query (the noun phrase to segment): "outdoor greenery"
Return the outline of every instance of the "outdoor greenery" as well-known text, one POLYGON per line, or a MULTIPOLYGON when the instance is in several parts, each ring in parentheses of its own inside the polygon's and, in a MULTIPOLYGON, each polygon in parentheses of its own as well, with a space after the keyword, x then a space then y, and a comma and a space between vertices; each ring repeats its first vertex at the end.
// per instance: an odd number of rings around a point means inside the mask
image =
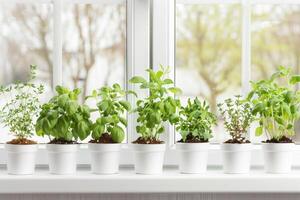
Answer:
POLYGON ((259 125, 256 129, 256 135, 259 136, 265 132, 268 139, 279 141, 284 137, 290 138, 295 134, 294 125, 296 120, 299 119, 300 115, 299 104, 300 106, 300 94, 298 90, 295 91, 294 85, 300 81, 300 75, 292 75, 291 68, 279 67, 278 71, 272 75, 269 79, 262 80, 257 82, 252 82, 252 90, 248 96, 248 100, 251 101, 254 106, 252 114, 258 116, 259 125))
POLYGON ((50 101, 42 106, 42 109, 36 125, 36 132, 38 136, 42 136, 46 135, 51 138, 52 137, 56 140, 67 142, 71 142, 78 139, 83 140, 89 135, 92 123, 90 119, 90 108, 86 105, 80 105, 78 102, 78 97, 80 93, 80 89, 68 90, 70 89, 60 86, 56 86, 57 95, 50 99, 50 101))
POLYGON ((178 122, 179 118, 177 114, 178 110, 180 106, 180 101, 172 96, 175 94, 178 94, 182 91, 178 88, 173 86, 173 81, 165 76, 169 73, 169 67, 161 67, 161 69, 157 71, 153 71, 152 69, 148 69, 147 71, 149 75, 149 81, 140 76, 136 76, 130 79, 130 83, 136 84, 140 85, 140 89, 149 90, 149 96, 144 99, 139 99, 136 104, 137 106, 135 111, 138 115, 137 121, 138 125, 135 130, 142 136, 140 137, 146 141, 149 140, 158 140, 160 134, 164 133, 164 122, 169 122, 172 124, 178 122))
POLYGON ((91 97, 90 95, 88 98, 94 98, 97 102, 97 109, 99 116, 96 121, 92 126, 92 138, 98 142, 103 133, 107 133, 111 135, 113 142, 120 143, 124 140, 125 136, 124 128, 127 127, 127 120, 125 114, 126 111, 130 111, 131 107, 130 103, 124 99, 127 93, 121 88, 119 84, 115 84, 111 87, 105 86, 99 89, 98 91, 94 90, 91 97))
POLYGON ((6 95, 7 96, 5 104, 0 106, 0 120, 3 125, 9 128, 11 134, 15 135, 16 139, 20 141, 28 138, 34 135, 34 128, 35 120, 40 110, 39 96, 43 93, 44 89, 43 85, 39 84, 37 85, 32 83, 36 77, 36 66, 31 64, 30 69, 30 76, 29 81, 24 83, 20 82, 6 86, 0 86, 0 95, 2 96, 6 95))
POLYGON ((183 142, 187 142, 186 141, 188 135, 192 135, 194 141, 198 141, 207 142, 212 136, 212 126, 217 123, 216 122, 216 116, 212 113, 209 110, 209 105, 204 100, 202 104, 198 99, 199 98, 195 98, 192 102, 189 98, 187 106, 182 106, 179 112, 180 118, 178 123, 176 129, 181 134, 183 142))
POLYGON ((242 100, 240 95, 238 95, 234 97, 236 98, 231 98, 227 99, 222 103, 218 104, 218 108, 224 120, 224 124, 226 131, 231 135, 232 139, 225 142, 236 143, 246 143, 247 141, 245 137, 249 127, 254 119, 254 117, 252 114, 252 108, 250 103, 244 100, 242 100))

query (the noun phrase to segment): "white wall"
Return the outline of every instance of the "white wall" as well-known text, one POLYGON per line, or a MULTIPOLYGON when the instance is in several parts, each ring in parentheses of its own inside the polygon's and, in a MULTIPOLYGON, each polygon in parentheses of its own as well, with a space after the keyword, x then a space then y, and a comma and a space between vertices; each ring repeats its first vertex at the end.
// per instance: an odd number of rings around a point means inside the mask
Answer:
POLYGON ((161 200, 300 200, 300 194, 33 194, 35 195, 27 194, 20 194, 16 195, 12 194, 2 194, 0 197, 1 200, 101 200, 161 200))

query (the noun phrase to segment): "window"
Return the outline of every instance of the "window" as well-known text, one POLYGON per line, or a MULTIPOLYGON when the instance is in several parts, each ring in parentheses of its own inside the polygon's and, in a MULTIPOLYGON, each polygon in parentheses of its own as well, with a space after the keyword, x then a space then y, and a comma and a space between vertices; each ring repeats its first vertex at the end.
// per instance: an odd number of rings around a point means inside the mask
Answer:
MULTIPOLYGON (((10 84, 18 80, 26 80, 30 64, 36 64, 38 67, 38 76, 37 81, 45 84, 46 92, 41 101, 47 101, 52 95, 53 86, 62 84, 71 88, 79 87, 82 91, 80 99, 83 103, 85 96, 89 95, 91 91, 104 85, 110 85, 116 82, 125 88, 126 72, 126 1, 96 1, 91 3, 87 1, 78 2, 66 1, 55 1, 43 2, 38 0, 33 3, 17 3, 6 1, 0 8, 0 24, 1 28, 0 41, 3 47, 0 60, 3 67, 0 79, 0 84, 10 84)), ((11 135, 6 135, 0 138, 0 142, 5 142, 11 139, 11 135)), ((47 142, 48 138, 35 138, 40 142, 47 142)), ((7 128, 0 131, 7 133, 7 128)))
MULTIPOLYGON (((217 102, 221 101, 233 95, 240 93, 241 83, 240 78, 241 70, 240 66, 241 60, 241 36, 240 32, 241 22, 241 12, 240 5, 228 5, 220 4, 204 5, 176 4, 176 82, 179 87, 183 89, 183 93, 180 99, 185 103, 187 98, 196 96, 207 101, 210 105, 211 111, 217 114, 217 102)), ((215 127, 215 141, 222 140, 224 131, 221 119, 220 119, 217 127, 215 127)))
MULTIPOLYGON (((1 53, 0 59, 1 65, 0 83, 6 85, 10 84, 18 80, 25 81, 28 77, 30 64, 34 64, 38 65, 37 74, 37 82, 42 82, 45 86, 46 91, 45 92, 42 101, 47 101, 47 96, 51 96, 52 92, 53 68, 52 54, 53 50, 53 21, 52 17, 53 11, 53 6, 50 4, 37 3, 33 4, 21 4, 3 3, 0 8, 0 23, 1 31, 0 35, 1 53)), ((11 136, 3 133, 7 133, 9 129, 1 127, 0 129, 1 135, 0 142, 4 142, 10 140, 11 136)), ((6 99, 2 97, 0 103, 4 103, 6 99)))
MULTIPOLYGON (((267 0, 263 1, 233 0, 221 1, 215 0, 211 1, 199 0, 177 0, 176 7, 176 65, 175 69, 177 85, 182 88, 184 92, 180 98, 184 100, 190 97, 199 97, 208 101, 213 112, 216 112, 216 103, 235 94, 246 94, 250 87, 249 80, 258 80, 270 76, 276 69, 280 65, 292 67, 296 74, 300 72, 299 64, 300 58, 299 42, 300 34, 300 1, 295 1, 267 0)), ((227 139, 222 136, 225 132, 221 121, 219 119, 219 126, 214 130, 215 134, 212 142, 221 142, 227 139)), ((259 142, 265 138, 254 137, 254 127, 251 127, 249 138, 254 142, 259 142)))

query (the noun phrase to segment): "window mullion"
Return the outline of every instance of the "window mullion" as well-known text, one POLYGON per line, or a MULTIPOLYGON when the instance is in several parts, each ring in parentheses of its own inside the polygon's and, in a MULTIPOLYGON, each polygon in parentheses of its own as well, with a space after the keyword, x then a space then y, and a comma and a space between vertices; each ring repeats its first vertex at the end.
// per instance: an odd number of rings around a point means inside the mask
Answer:
MULTIPOLYGON (((175 67, 174 69, 175 63, 175 0, 164 1, 160 0, 153 0, 152 3, 152 66, 155 71, 159 68, 159 65, 169 66, 171 70, 170 78, 175 79, 175 67)), ((160 138, 165 141, 170 145, 174 145, 174 127, 170 125, 166 127, 166 134, 160 138)))
MULTIPOLYGON (((242 53, 242 60, 241 58, 242 64, 241 74, 242 88, 242 95, 245 97, 250 90, 251 70, 251 6, 248 0, 242 0, 242 53)), ((253 138, 251 137, 253 136, 248 133, 250 139, 253 138)))
POLYGON ((53 43, 53 89, 54 89, 56 85, 62 85, 62 36, 62 8, 63 4, 61 0, 54 0, 53 5, 53 27, 54 33, 53 38, 54 36, 53 43))
MULTIPOLYGON (((127 50, 126 54, 127 60, 127 80, 136 75, 147 77, 146 69, 150 66, 150 1, 146 0, 127 0, 127 50)), ((135 130, 136 124, 136 114, 129 114, 128 117, 128 143, 134 140, 138 137, 135 130)), ((127 89, 136 91, 138 95, 138 98, 143 98, 147 96, 149 92, 139 90, 138 87, 134 86, 131 84, 127 84, 127 89)), ((132 105, 135 105, 136 99, 133 95, 129 95, 128 99, 132 105)))

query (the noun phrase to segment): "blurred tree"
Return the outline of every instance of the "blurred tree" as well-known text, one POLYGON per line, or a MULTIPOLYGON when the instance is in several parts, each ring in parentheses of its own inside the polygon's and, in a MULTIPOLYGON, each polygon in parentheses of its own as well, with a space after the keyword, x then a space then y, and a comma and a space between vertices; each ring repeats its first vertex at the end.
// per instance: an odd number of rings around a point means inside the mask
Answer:
POLYGON ((208 100, 211 106, 212 111, 216 113, 216 106, 218 97, 231 89, 235 89, 239 88, 240 82, 241 45, 240 38, 241 17, 240 12, 240 7, 236 5, 227 5, 229 6, 215 5, 202 6, 196 5, 185 5, 183 6, 177 6, 177 32, 176 61, 177 67, 198 69, 197 70, 200 79, 204 84, 198 92, 197 96, 201 96, 208 100), (207 90, 208 88, 208 92, 203 92, 207 90))
POLYGON ((300 6, 294 6, 290 5, 286 6, 270 5, 258 5, 253 7, 252 22, 252 63, 253 67, 252 74, 254 80, 262 79, 267 77, 274 72, 279 65, 290 66, 295 70, 295 73, 300 73, 300 6))
MULTIPOLYGON (((106 61, 106 66, 101 66, 106 73, 104 80, 97 80, 104 85, 108 84, 113 70, 118 66, 125 66, 126 11, 126 6, 117 4, 98 5, 88 4, 73 4, 70 10, 66 9, 62 16, 65 17, 63 36, 65 36, 63 42, 63 67, 70 69, 65 72, 64 77, 68 82, 70 79, 72 87, 81 87, 83 91, 81 96, 83 101, 87 93, 87 87, 89 83, 89 77, 91 69, 98 65, 97 60, 101 59, 106 61), (68 30, 72 35, 65 35, 68 30)), ((1 6, 0 9, 1 14, 0 18, 3 23, 4 29, 0 34, 2 41, 5 45, 6 53, 6 57, 2 59, 7 69, 4 76, 13 75, 7 83, 17 80, 22 80, 26 79, 26 66, 33 63, 39 66, 38 70, 42 75, 41 79, 47 79, 52 86, 52 45, 53 41, 52 18, 52 6, 45 4, 35 4, 31 5, 19 4, 11 6, 1 6)))

